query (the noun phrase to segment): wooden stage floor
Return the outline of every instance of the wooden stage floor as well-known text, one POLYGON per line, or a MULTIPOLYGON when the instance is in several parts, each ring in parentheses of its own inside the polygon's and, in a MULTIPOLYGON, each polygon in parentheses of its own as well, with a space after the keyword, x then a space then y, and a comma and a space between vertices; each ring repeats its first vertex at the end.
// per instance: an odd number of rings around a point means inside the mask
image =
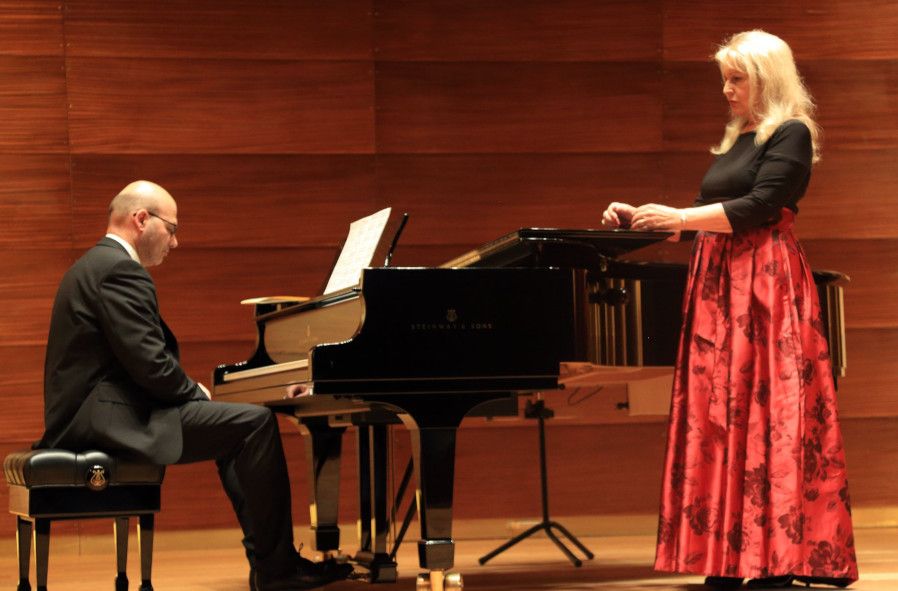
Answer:
MULTIPOLYGON (((672 576, 654 573, 650 567, 654 551, 654 536, 583 537, 583 541, 597 556, 580 568, 573 567, 550 541, 540 534, 521 543, 484 566, 477 564, 477 558, 503 542, 497 539, 463 540, 457 544, 456 569, 463 573, 465 590, 580 591, 589 590, 628 591, 703 591, 702 578, 693 576, 672 576)), ((159 531, 157 535, 153 579, 155 591, 245 591, 247 568, 234 532, 192 533, 159 531)), ((52 541, 48 587, 50 591, 113 591, 114 563, 110 536, 59 536, 52 541)), ((850 588, 856 591, 898 591, 898 528, 868 528, 855 531, 862 579, 850 588)), ((416 546, 407 542, 399 551, 400 578, 397 583, 371 586, 359 581, 346 581, 326 586, 327 591, 413 591, 417 572, 416 546)), ((15 589, 17 572, 14 540, 5 539, 0 557, 0 589, 15 589)), ((129 568, 132 591, 140 586, 132 535, 129 568)))

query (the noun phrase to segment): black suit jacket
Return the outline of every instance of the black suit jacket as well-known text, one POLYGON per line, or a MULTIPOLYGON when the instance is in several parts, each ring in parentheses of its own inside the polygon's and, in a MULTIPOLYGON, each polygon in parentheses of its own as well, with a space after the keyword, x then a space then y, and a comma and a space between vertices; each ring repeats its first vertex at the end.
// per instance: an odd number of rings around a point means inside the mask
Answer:
POLYGON ((44 381, 45 413, 45 433, 38 447, 56 447, 77 451, 92 448, 129 455, 162 464, 175 463, 182 454, 182 438, 178 406, 190 400, 206 400, 204 394, 179 365, 177 342, 159 314, 155 286, 149 274, 115 241, 105 237, 69 269, 61 281, 53 307, 46 353, 44 381))

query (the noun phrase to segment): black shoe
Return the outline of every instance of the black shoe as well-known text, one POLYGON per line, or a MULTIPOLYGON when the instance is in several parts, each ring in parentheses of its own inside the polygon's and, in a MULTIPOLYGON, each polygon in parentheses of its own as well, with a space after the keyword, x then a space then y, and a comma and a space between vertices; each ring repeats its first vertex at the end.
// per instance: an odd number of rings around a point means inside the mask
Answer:
POLYGON ((743 579, 735 577, 730 577, 710 576, 705 578, 704 585, 713 589, 723 590, 726 589, 736 589, 741 586, 743 579))
POLYGON ((831 586, 840 588, 844 588, 851 584, 854 580, 847 578, 819 577, 812 576, 795 576, 794 580, 803 583, 808 586, 815 584, 831 586))
POLYGON ((353 571, 352 565, 347 563, 339 563, 332 559, 316 563, 297 555, 295 570, 273 580, 265 581, 258 572, 250 571, 250 591, 293 591, 318 588, 333 582, 346 579, 353 571))
POLYGON ((753 589, 775 589, 792 587, 792 583, 795 578, 791 575, 784 575, 782 576, 768 577, 749 580, 746 586, 753 589))

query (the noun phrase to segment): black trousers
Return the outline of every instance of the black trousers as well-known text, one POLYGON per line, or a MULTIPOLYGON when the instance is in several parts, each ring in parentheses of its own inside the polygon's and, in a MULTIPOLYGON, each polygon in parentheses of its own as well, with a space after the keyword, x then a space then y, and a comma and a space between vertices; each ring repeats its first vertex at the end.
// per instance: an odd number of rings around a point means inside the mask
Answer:
POLYGON ((285 574, 295 567, 296 553, 293 537, 290 487, 285 458, 276 418, 270 410, 258 405, 208 401, 191 401, 180 407, 183 438, 183 449, 179 464, 215 459, 223 486, 233 506, 244 535, 243 541, 250 564, 267 578, 285 574))

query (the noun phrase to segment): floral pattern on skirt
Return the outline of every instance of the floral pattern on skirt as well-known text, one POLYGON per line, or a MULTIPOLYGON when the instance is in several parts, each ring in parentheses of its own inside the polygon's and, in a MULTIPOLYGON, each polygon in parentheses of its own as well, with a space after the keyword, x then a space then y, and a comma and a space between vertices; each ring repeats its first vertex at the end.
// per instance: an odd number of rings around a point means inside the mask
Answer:
POLYGON ((794 575, 858 579, 845 469, 845 460, 828 349, 815 285, 803 252, 792 231, 794 214, 787 209, 777 226, 733 234, 699 232, 694 247, 684 300, 683 323, 673 390, 659 524, 655 568, 663 571, 747 578, 794 575))

